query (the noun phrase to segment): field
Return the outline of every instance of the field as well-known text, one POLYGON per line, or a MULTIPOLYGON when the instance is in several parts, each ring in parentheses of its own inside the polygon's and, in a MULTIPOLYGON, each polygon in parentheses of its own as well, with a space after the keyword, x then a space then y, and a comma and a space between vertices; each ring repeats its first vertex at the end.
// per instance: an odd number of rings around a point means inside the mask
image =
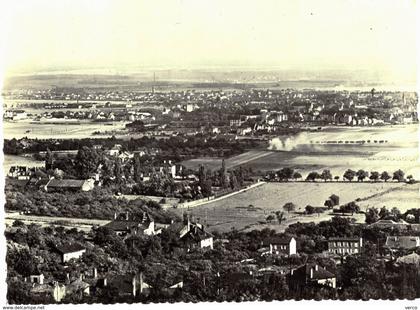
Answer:
MULTIPOLYGON (((276 211, 283 211, 282 206, 289 201, 297 205, 297 212, 303 211, 306 205, 322 206, 327 198, 332 194, 339 195, 341 205, 359 198, 363 201, 359 202, 363 212, 366 207, 397 207, 402 211, 420 206, 419 184, 409 185, 401 183, 359 183, 355 182, 349 183, 340 182, 316 183, 297 182, 293 183, 268 183, 261 186, 221 200, 185 210, 175 210, 180 214, 186 212, 208 224, 210 230, 229 231, 233 226, 237 229, 260 229, 267 227, 281 231, 287 226, 298 221, 303 222, 327 220, 331 218, 330 212, 326 212, 321 215, 306 216, 293 212, 289 214, 285 213, 287 219, 281 225, 275 224, 266 224, 265 220, 268 215, 276 211)), ((355 215, 356 221, 364 222, 364 214, 355 215)))
POLYGON ((83 121, 80 125, 74 124, 69 124, 63 121, 61 124, 45 123, 41 122, 37 123, 28 121, 20 121, 18 122, 3 122, 3 135, 5 139, 10 139, 14 138, 19 139, 23 137, 32 138, 45 139, 62 138, 60 139, 82 138, 95 137, 91 135, 97 130, 101 132, 105 131, 118 130, 125 128, 125 122, 99 122, 83 121))
MULTIPOLYGON (((284 167, 291 167, 300 172, 304 177, 309 171, 328 169, 335 175, 341 176, 349 168, 354 170, 363 169, 369 171, 377 171, 381 172, 385 170, 391 173, 401 168, 407 175, 412 174, 416 179, 420 179, 420 169, 418 151, 418 125, 408 125, 406 126, 395 126, 372 128, 355 128, 351 127, 341 128, 326 128, 325 132, 315 133, 303 133, 293 138, 289 137, 273 139, 268 150, 254 150, 226 159, 226 165, 228 169, 236 166, 251 167, 254 171, 263 173, 272 170, 278 170, 284 167), (372 142, 362 145, 310 144, 310 141, 352 141, 364 139, 372 142), (375 140, 387 140, 388 144, 371 143, 375 140)), ((199 158, 182 162, 186 167, 196 169, 202 164, 207 168, 216 169, 221 168, 221 158, 199 158)))
MULTIPOLYGON (((272 153, 264 150, 251 150, 253 151, 246 152, 239 155, 235 156, 225 159, 225 164, 227 169, 231 169, 238 166, 248 164, 246 163, 253 162, 267 156, 272 153)), ((198 169, 202 164, 205 168, 214 170, 220 168, 222 164, 222 158, 206 157, 208 158, 201 158, 193 159, 182 162, 183 165, 190 169, 198 169)))
POLYGON ((30 157, 21 156, 9 155, 4 155, 4 157, 3 168, 6 175, 9 171, 11 166, 18 166, 37 167, 41 167, 45 166, 45 165, 44 161, 39 161, 35 160, 30 157))

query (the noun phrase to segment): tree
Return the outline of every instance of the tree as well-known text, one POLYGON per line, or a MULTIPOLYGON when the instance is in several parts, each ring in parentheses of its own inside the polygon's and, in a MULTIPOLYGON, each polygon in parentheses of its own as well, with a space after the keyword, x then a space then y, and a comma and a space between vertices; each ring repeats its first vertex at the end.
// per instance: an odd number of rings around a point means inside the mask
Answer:
POLYGON ((380 179, 386 182, 392 177, 387 173, 389 172, 386 171, 382 172, 382 173, 380 177, 380 179))
POLYGON ((135 130, 140 132, 144 132, 145 130, 145 126, 143 121, 139 120, 136 120, 131 123, 125 125, 126 128, 135 130))
POLYGON ((206 176, 205 169, 203 165, 200 165, 198 173, 199 185, 202 187, 204 184, 206 180, 206 176))
POLYGON ((293 179, 298 180, 296 179, 301 179, 302 177, 302 175, 298 172, 294 172, 293 177, 293 179))
POLYGON ((46 151, 45 162, 45 168, 47 171, 53 169, 53 160, 54 162, 53 154, 48 147, 46 151))
POLYGON ((122 182, 123 173, 122 168, 121 162, 119 158, 118 157, 115 161, 114 166, 114 171, 115 181, 117 184, 121 184, 122 182))
POLYGON ((400 169, 396 171, 393 174, 393 178, 391 179, 396 180, 399 182, 403 182, 404 180, 404 175, 405 175, 403 171, 400 169))
POLYGON ((275 216, 271 214, 266 218, 267 223, 268 222, 271 223, 275 218, 275 216))
POLYGON ((315 208, 313 206, 309 205, 308 204, 305 208, 305 213, 308 214, 313 214, 315 212, 315 208))
POLYGON ((229 181, 230 179, 230 186, 232 190, 237 189, 239 186, 235 173, 232 171, 230 174, 229 181))
POLYGON ((365 221, 367 224, 371 224, 377 222, 379 220, 379 216, 378 209, 376 208, 368 208, 365 214, 365 221))
POLYGON ((353 201, 352 201, 340 207, 340 211, 344 213, 352 213, 352 216, 356 211, 356 213, 360 211, 360 207, 353 201))
POLYGON ((395 207, 393 207, 390 212, 392 217, 393 217, 393 220, 398 221, 399 221, 399 220, 401 217, 401 213, 399 209, 395 207))
POLYGON ((380 211, 379 214, 380 219, 387 219, 390 215, 390 213, 388 209, 384 206, 383 206, 380 211))
POLYGON ((203 189, 202 187, 202 192, 205 197, 207 197, 211 196, 213 192, 212 191, 212 183, 211 179, 207 179, 205 183, 203 189))
POLYGON ((358 170, 356 173, 356 177, 357 175, 358 181, 364 182, 363 181, 364 179, 368 177, 369 173, 368 175, 368 172, 362 169, 358 170))
POLYGON ((376 171, 372 171, 370 174, 370 178, 369 176, 370 180, 371 180, 375 182, 379 180, 380 176, 379 172, 376 171))
POLYGON ((294 170, 291 168, 287 167, 278 171, 277 174, 280 180, 286 180, 286 181, 292 178, 294 173, 294 170))
POLYGON ((141 181, 141 167, 140 156, 137 152, 134 156, 134 179, 136 183, 142 182, 141 181))
POLYGON ((339 196, 338 196, 334 194, 333 194, 328 198, 332 201, 333 205, 334 206, 339 205, 339 196))
POLYGON ((24 222, 21 222, 23 221, 16 219, 18 220, 16 220, 12 223, 12 227, 21 227, 25 226, 24 222))
POLYGON ((350 169, 349 169, 344 173, 343 178, 343 179, 347 179, 348 181, 352 181, 355 176, 356 176, 356 172, 350 169))
POLYGON ((228 182, 226 172, 226 168, 225 161, 223 158, 222 162, 222 166, 220 170, 220 184, 223 189, 226 189, 228 186, 228 182))
POLYGON ((291 202, 286 203, 283 207, 283 209, 289 213, 291 212, 289 211, 294 211, 296 207, 296 205, 291 202))
POLYGON ((241 187, 242 185, 243 187, 244 177, 244 172, 242 166, 240 166, 238 172, 238 174, 237 179, 241 187))
POLYGON ((334 204, 333 206, 333 203, 331 199, 329 199, 324 202, 324 206, 328 208, 329 209, 333 208, 334 204))
POLYGON ((319 178, 320 178, 320 176, 318 172, 311 172, 307 175, 306 180, 309 181, 314 181, 319 178))
POLYGON ((99 155, 96 150, 85 146, 78 150, 78 152, 75 159, 76 163, 76 170, 80 178, 85 179, 90 178, 91 174, 95 173, 100 163, 101 159, 99 155))
POLYGON ((328 180, 332 180, 332 175, 330 171, 331 170, 325 169, 321 174, 321 179, 323 179, 325 183, 328 180))
POLYGON ((339 176, 335 176, 334 179, 338 182, 340 178, 339 176))
POLYGON ((276 216, 279 226, 285 218, 284 215, 284 213, 279 211, 276 211, 276 216))

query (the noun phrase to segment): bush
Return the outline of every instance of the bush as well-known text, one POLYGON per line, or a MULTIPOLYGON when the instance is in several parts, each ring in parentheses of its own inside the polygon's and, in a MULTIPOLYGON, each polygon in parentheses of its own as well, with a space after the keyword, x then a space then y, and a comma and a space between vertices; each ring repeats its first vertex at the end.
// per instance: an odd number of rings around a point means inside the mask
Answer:
POLYGON ((305 208, 305 213, 308 214, 313 214, 315 212, 315 208, 313 206, 307 205, 305 208))
POLYGON ((24 221, 19 220, 15 220, 12 225, 14 227, 22 227, 26 225, 22 222, 24 221))

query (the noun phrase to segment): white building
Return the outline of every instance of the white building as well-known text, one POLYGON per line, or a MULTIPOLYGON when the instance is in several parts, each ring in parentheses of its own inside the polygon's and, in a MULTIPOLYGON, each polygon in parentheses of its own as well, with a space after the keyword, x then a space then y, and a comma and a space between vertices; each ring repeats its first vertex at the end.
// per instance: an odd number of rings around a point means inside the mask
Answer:
POLYGON ((64 244, 64 245, 57 247, 57 251, 61 254, 61 258, 63 263, 70 261, 72 259, 77 259, 81 257, 86 251, 86 248, 85 248, 78 244, 64 244))

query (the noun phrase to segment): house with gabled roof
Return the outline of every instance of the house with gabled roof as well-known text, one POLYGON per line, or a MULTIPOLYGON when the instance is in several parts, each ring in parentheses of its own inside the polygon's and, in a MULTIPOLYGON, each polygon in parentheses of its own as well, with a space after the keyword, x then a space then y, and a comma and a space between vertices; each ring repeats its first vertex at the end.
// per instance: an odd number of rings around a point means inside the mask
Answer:
POLYGON ((383 220, 379 220, 369 225, 368 227, 377 227, 382 229, 385 228, 390 228, 407 229, 409 225, 408 223, 402 220, 401 220, 397 222, 394 221, 389 219, 387 220, 381 219, 383 220))
POLYGON ((54 191, 89 191, 93 189, 95 184, 95 180, 91 179, 84 180, 62 179, 58 179, 52 178, 48 180, 48 181, 43 187, 44 190, 49 192, 54 191))
POLYGON ((333 273, 322 267, 317 264, 305 264, 297 268, 291 270, 289 276, 289 285, 291 289, 299 290, 307 286, 316 285, 320 285, 327 286, 332 288, 336 288, 336 275, 333 273))
POLYGON ((386 240, 385 247, 391 249, 389 250, 407 249, 405 250, 413 249, 419 247, 420 247, 420 237, 418 236, 388 236, 386 240))
POLYGON ((118 156, 120 153, 122 149, 122 145, 120 144, 115 144, 112 148, 107 151, 107 154, 111 156, 118 156))
MULTIPOLYGON (((108 286, 117 288, 118 293, 119 297, 135 297, 141 294, 148 295, 153 287, 146 281, 144 273, 135 273, 137 274, 115 275, 109 275, 99 280, 97 284, 98 288, 108 287, 108 286)), ((161 290, 169 294, 173 294, 177 289, 181 289, 184 287, 184 283, 181 277, 177 276, 161 279, 162 285, 161 290)))
POLYGON ((188 249, 201 248, 201 249, 208 248, 213 249, 213 235, 205 230, 204 225, 197 223, 188 223, 183 229, 180 233, 180 239, 188 249))
POLYGON ((413 253, 403 256, 397 258, 396 261, 397 264, 412 264, 418 266, 420 266, 420 255, 414 252, 413 253))
POLYGON ((188 216, 184 216, 183 222, 174 223, 168 228, 175 230, 179 236, 179 239, 184 246, 189 250, 197 248, 208 248, 213 249, 213 235, 207 231, 203 225, 199 223, 192 222, 188 216))
POLYGON ((116 214, 114 216, 114 220, 104 226, 114 231, 118 235, 123 237, 131 235, 155 235, 155 223, 153 219, 147 212, 143 212, 139 215, 135 215, 128 212, 116 214))
POLYGON ((39 284, 34 284, 30 290, 29 293, 31 296, 40 298, 45 301, 49 300, 47 299, 51 297, 54 301, 59 302, 65 297, 66 293, 66 286, 55 281, 52 282, 39 284))
POLYGON ((282 236, 276 236, 269 238, 265 239, 262 243, 263 247, 267 248, 268 252, 267 250, 266 254, 282 255, 280 254, 287 255, 292 255, 297 253, 296 248, 297 242, 296 244, 296 240, 294 237, 282 236))
POLYGON ((67 262, 72 259, 77 259, 81 257, 86 251, 86 248, 76 243, 67 243, 56 247, 57 252, 61 255, 61 259, 63 263, 67 262))

